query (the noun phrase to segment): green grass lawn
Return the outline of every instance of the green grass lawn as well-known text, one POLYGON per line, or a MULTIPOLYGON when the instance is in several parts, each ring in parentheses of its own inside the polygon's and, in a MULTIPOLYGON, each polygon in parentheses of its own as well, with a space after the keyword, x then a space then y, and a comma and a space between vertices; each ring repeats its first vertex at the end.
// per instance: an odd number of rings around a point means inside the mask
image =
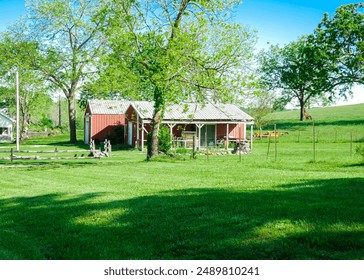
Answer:
MULTIPOLYGON (((364 166, 362 158, 354 154, 350 156, 350 142, 324 138, 316 144, 316 160, 313 161, 312 143, 307 140, 297 141, 294 135, 296 125, 301 125, 302 133, 311 131, 308 123, 300 124, 292 120, 290 127, 285 120, 289 134, 278 139, 276 161, 273 144, 267 161, 267 141, 254 141, 254 150, 252 154, 242 156, 241 162, 238 155, 218 156, 200 156, 196 159, 145 161, 145 154, 137 151, 114 151, 112 158, 47 161, 20 161, 12 164, 8 161, 0 161, 0 259, 364 259, 364 166)), ((364 125, 360 124, 361 118, 352 117, 359 134, 364 132, 364 125)), ((348 129, 348 124, 332 124, 337 129, 348 129)), ((33 140, 22 145, 30 148, 40 141, 33 140)), ((49 148, 61 141, 48 139, 49 148)), ((324 124, 321 133, 327 135, 324 124)), ((359 140, 352 145, 360 145, 359 140)))

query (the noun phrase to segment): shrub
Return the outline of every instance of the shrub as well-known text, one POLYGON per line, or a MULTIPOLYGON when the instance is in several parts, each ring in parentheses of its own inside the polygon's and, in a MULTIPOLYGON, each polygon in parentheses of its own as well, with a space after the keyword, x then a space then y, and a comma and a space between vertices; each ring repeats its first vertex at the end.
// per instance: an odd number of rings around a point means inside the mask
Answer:
MULTIPOLYGON (((170 132, 168 128, 164 126, 161 126, 159 131, 158 144, 159 151, 164 153, 168 153, 168 152, 171 148, 171 139, 170 132)), ((150 146, 151 140, 151 133, 148 133, 147 136, 147 142, 148 152, 151 148, 150 146)))
POLYGON ((164 153, 168 153, 168 152, 171 148, 171 138, 170 131, 167 127, 163 126, 160 127, 160 128, 158 140, 159 151, 163 152, 164 153))
POLYGON ((53 126, 53 122, 50 118, 46 117, 43 113, 43 115, 40 121, 39 120, 39 125, 43 127, 50 128, 54 127, 53 126))

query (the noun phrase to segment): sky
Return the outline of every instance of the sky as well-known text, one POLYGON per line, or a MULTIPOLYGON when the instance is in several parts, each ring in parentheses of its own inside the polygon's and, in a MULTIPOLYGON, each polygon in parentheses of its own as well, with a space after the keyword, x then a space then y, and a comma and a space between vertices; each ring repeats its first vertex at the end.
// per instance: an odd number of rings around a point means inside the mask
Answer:
MULTIPOLYGON (((235 12, 236 21, 247 26, 257 31, 258 39, 257 50, 269 47, 272 44, 276 44, 283 45, 295 40, 300 36, 312 33, 323 17, 324 13, 334 14, 337 7, 346 4, 360 2, 353 0, 349 1, 341 0, 243 0, 243 3, 238 6, 235 12)), ((20 16, 26 13, 24 0, 0 0, 0 32, 4 30, 8 24, 14 23, 20 16)), ((346 102, 338 102, 339 105, 346 104, 364 103, 364 86, 359 86, 354 89, 354 97, 346 102)))

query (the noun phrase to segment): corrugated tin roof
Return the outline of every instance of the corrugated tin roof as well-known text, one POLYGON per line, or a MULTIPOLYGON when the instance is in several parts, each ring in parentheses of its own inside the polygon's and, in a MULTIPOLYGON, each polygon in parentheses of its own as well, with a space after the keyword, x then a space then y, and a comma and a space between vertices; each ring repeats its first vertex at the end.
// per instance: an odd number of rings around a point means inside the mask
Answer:
MULTIPOLYGON (((164 121, 192 120, 197 121, 240 121, 245 120, 249 121, 254 119, 252 117, 244 112, 235 105, 231 104, 213 104, 209 103, 205 104, 187 103, 183 103, 181 104, 171 104, 167 106, 164 116, 164 121)), ((154 103, 146 101, 131 101, 109 100, 90 100, 89 105, 91 114, 124 114, 131 104, 137 110, 141 118, 147 120, 152 120, 154 109, 154 103)))
POLYGON ((130 104, 130 101, 112 100, 89 100, 88 103, 90 110, 91 114, 124 114, 128 108, 130 104))
MULTIPOLYGON (((212 121, 232 121, 253 120, 253 118, 249 115, 244 112, 235 105, 231 104, 212 104, 210 103, 206 104, 186 103, 181 104, 172 104, 167 106, 164 116, 164 121, 173 120, 191 120, 199 121, 197 120, 212 121)), ((132 102, 135 109, 139 112, 140 116, 144 119, 152 119, 154 108, 153 102, 141 101, 132 102)))

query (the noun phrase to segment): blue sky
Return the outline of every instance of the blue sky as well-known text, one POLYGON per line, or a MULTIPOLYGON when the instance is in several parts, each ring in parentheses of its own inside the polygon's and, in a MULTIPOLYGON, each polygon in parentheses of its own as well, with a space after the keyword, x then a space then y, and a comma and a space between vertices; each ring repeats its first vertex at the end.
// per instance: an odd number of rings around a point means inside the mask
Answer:
POLYGON ((355 2, 356 1, 332 0, 324 1, 320 0, 245 0, 239 7, 236 13, 236 20, 241 23, 249 26, 253 29, 257 30, 259 39, 257 49, 266 48, 268 44, 284 44, 296 40, 299 36, 312 33, 321 20, 326 11, 332 16, 335 12, 336 8, 341 5, 355 2))
MULTIPOLYGON (((283 45, 297 39, 299 36, 312 33, 315 28, 321 20, 325 12, 333 15, 337 7, 344 4, 355 3, 360 1, 336 0, 245 0, 237 9, 235 13, 236 21, 248 26, 257 31, 258 39, 257 49, 265 48, 271 44, 278 44, 283 45)), ((12 23, 20 16, 25 14, 25 0, 0 0, 0 31, 3 31, 7 25, 12 23)), ((364 103, 364 87, 359 87, 355 89, 355 97, 348 103, 364 103)))
POLYGON ((26 11, 25 6, 25 1, 23 0, 0 0, 0 31, 4 30, 8 24, 11 24, 18 19, 20 15, 25 15, 26 11))
MULTIPOLYGON (((248 25, 253 29, 257 30, 259 39, 257 47, 260 49, 266 47, 268 42, 271 44, 284 44, 297 39, 298 36, 311 33, 320 21, 325 12, 334 13, 336 8, 341 5, 356 2, 348 0, 282 0, 243 0, 243 2, 238 8, 235 14, 238 22, 248 25)), ((25 0, 0 0, 0 31, 4 30, 7 25, 12 23, 21 15, 25 15, 25 0)))

